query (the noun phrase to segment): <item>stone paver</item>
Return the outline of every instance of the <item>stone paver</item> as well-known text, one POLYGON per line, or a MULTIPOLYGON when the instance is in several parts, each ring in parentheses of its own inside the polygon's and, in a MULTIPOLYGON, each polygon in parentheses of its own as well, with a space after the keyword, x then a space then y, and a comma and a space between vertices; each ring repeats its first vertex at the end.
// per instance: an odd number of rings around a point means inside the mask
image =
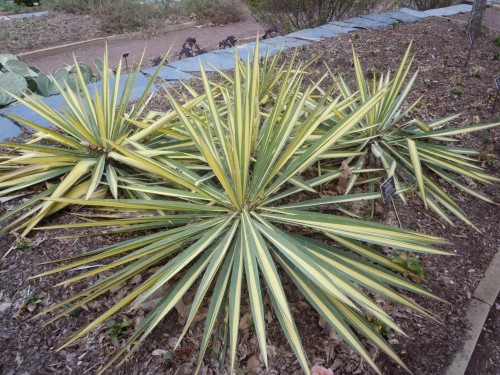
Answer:
MULTIPOLYGON (((150 80, 142 74, 138 74, 136 82, 131 94, 130 100, 134 101, 140 99, 144 91, 148 85, 150 80)), ((118 101, 120 101, 122 97, 125 85, 128 75, 120 75, 120 82, 118 92, 118 101)), ((93 85, 98 89, 99 93, 102 93, 102 81, 100 81, 95 83, 88 86, 91 93, 93 93, 94 89, 93 85)), ((115 77, 109 79, 112 88, 115 82, 115 77)), ((157 88, 154 84, 149 91, 151 93, 157 90, 157 88)))
POLYGON ((396 20, 403 23, 411 23, 419 21, 421 18, 407 13, 396 10, 394 11, 387 12, 381 13, 385 16, 396 20))
POLYGON ((306 40, 299 39, 287 36, 277 36, 272 38, 264 40, 261 41, 261 44, 266 45, 271 45, 285 49, 301 47, 310 44, 310 42, 306 40))
MULTIPOLYGON (((189 80, 193 78, 193 76, 187 73, 180 70, 167 65, 162 67, 158 75, 158 77, 168 81, 176 81, 189 80)), ((155 73, 158 67, 151 67, 140 71, 144 74, 151 75, 155 73)))
POLYGON ((385 25, 386 27, 399 22, 393 18, 387 16, 383 14, 369 14, 367 15, 362 15, 361 18, 365 18, 374 21, 385 25))
MULTIPOLYGON (((49 127, 53 124, 46 119, 34 112, 23 104, 17 104, 3 109, 3 113, 7 114, 11 114, 22 118, 27 121, 31 122, 43 127, 49 127)), ((54 96, 42 99, 42 101, 49 105, 52 108, 58 111, 62 112, 62 110, 65 106, 65 101, 61 95, 54 96)))
POLYGON ((201 63, 205 71, 210 72, 216 71, 216 68, 222 70, 233 69, 235 65, 234 59, 232 57, 232 53, 227 50, 223 50, 219 51, 216 51, 189 58, 183 59, 166 65, 175 68, 183 72, 192 73, 201 71, 200 64, 201 63))
MULTIPOLYGON (((244 61, 249 61, 247 60, 253 57, 255 47, 257 43, 253 42, 252 43, 248 43, 244 45, 238 46, 236 50, 240 59, 244 61)), ((281 48, 277 46, 270 44, 263 44, 259 43, 259 58, 263 58, 267 56, 270 57, 280 52, 281 48)), ((235 51, 231 50, 231 54, 234 63, 234 52, 235 51)))
POLYGON ((399 12, 407 14, 421 19, 430 17, 429 15, 424 12, 408 8, 403 7, 403 8, 398 9, 399 12))
POLYGON ((357 31, 355 30, 357 29, 351 26, 353 25, 347 25, 347 24, 343 26, 337 25, 333 23, 328 23, 319 27, 318 28, 322 30, 328 30, 333 32, 337 34, 345 34, 349 33, 357 31))
POLYGON ((339 27, 345 32, 343 33, 349 33, 354 32, 357 30, 352 24, 348 24, 340 21, 333 21, 331 22, 330 22, 326 25, 330 25, 334 26, 339 27))
POLYGON ((19 136, 22 132, 20 128, 7 118, 2 116, 0 116, 0 140, 11 138, 19 136))
POLYGON ((342 21, 346 24, 351 25, 357 28, 368 29, 377 29, 386 27, 387 25, 383 23, 378 22, 365 18, 360 17, 356 17, 354 18, 348 19, 344 21, 342 21))
POLYGON ((306 29, 295 32, 288 35, 290 37, 301 39, 309 41, 318 41, 327 38, 332 38, 338 35, 338 33, 332 30, 326 28, 322 28, 318 27, 319 28, 306 29))
POLYGON ((471 12, 472 8, 472 5, 466 4, 461 4, 452 6, 449 7, 433 9, 425 11, 425 13, 431 16, 447 16, 454 15, 460 13, 466 13, 471 12))

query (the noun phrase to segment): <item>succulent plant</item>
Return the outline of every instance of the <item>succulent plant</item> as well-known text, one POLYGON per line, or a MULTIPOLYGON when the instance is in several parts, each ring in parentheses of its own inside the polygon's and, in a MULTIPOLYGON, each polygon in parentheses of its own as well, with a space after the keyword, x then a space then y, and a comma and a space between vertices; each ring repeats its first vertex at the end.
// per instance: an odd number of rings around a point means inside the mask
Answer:
MULTIPOLYGON (((11 54, 0 54, 0 74, 13 73, 3 79, 1 87, 10 92, 16 95, 26 92, 37 93, 46 97, 59 94, 60 90, 59 86, 64 89, 67 85, 75 91, 78 90, 76 83, 77 70, 75 65, 55 71, 50 74, 45 74, 39 69, 35 67, 29 67, 16 56, 11 54), (20 85, 20 78, 24 79, 24 83, 20 85)), ((91 67, 88 64, 78 63, 86 84, 98 81, 102 75, 103 61, 98 59, 94 62, 99 75, 94 75, 91 67)), ((0 92, 0 106, 4 106, 16 102, 7 92, 0 92)))
MULTIPOLYGON (((0 65, 1 65, 5 64, 7 61, 12 60, 16 60, 18 59, 17 56, 10 54, 0 54, 0 65)), ((1 69, 1 66, 0 67, 1 69)))
POLYGON ((66 87, 66 83, 69 77, 69 73, 66 69, 62 69, 54 72, 50 75, 43 74, 39 74, 37 78, 38 90, 42 95, 46 97, 59 94, 60 92, 58 85, 62 88, 66 87))
POLYGON ((23 76, 17 73, 9 72, 0 72, 0 106, 5 106, 15 101, 15 99, 5 91, 8 91, 19 96, 23 94, 23 93, 28 87, 27 83, 23 76))
POLYGON ((97 70, 99 75, 102 76, 102 75, 104 68, 104 63, 102 59, 97 58, 97 59, 94 60, 94 66, 95 66, 97 70))
POLYGON ((10 72, 19 74, 24 77, 30 77, 35 76, 38 74, 32 71, 31 71, 29 67, 23 62, 16 59, 11 59, 2 64, 3 69, 10 72))

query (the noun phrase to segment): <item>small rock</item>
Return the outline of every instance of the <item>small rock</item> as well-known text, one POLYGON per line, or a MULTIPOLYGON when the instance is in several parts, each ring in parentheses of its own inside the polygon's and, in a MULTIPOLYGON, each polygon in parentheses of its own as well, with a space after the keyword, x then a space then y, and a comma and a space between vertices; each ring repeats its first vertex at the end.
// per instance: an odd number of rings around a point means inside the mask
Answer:
POLYGON ((154 356, 159 356, 163 357, 168 355, 168 351, 166 350, 161 349, 157 349, 155 350, 150 354, 154 356))
POLYGON ((0 313, 4 313, 5 312, 12 307, 13 304, 11 303, 5 302, 1 302, 0 305, 0 313))

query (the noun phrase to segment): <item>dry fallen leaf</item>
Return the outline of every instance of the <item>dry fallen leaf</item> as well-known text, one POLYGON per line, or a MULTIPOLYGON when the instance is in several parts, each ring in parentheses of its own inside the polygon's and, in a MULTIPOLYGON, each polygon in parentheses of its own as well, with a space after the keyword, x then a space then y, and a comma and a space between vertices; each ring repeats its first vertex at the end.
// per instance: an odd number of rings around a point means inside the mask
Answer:
POLYGON ((315 365, 311 370, 311 375, 334 375, 333 371, 330 369, 326 369, 325 367, 317 365, 315 365))
POLYGON ((352 172, 353 168, 350 168, 345 161, 343 163, 342 161, 341 169, 343 170, 342 174, 339 179, 337 187, 337 189, 339 193, 343 193, 345 192, 347 188, 349 183, 349 179, 352 174, 352 172))
POLYGON ((270 311, 269 312, 268 310, 266 319, 268 324, 271 324, 273 320, 273 317, 270 311))
POLYGON ((238 346, 237 351, 237 355, 239 360, 241 361, 245 359, 248 355, 248 348, 246 344, 242 343, 241 342, 238 346))
POLYGON ((251 312, 246 312, 242 317, 240 321, 239 326, 240 330, 246 330, 250 328, 252 321, 252 316, 251 312))
POLYGON ((129 285, 135 285, 139 284, 142 280, 142 276, 139 274, 135 276, 129 281, 129 285))
POLYGON ((252 374, 259 374, 261 369, 261 364, 259 360, 255 354, 248 359, 246 369, 247 369, 247 373, 252 374))
POLYGON ((203 307, 199 309, 198 312, 193 319, 193 322, 191 323, 195 324, 201 321, 205 320, 208 314, 208 308, 204 307, 203 307))
POLYGON ((187 320, 191 306, 192 305, 187 305, 184 303, 182 298, 176 303, 175 307, 177 311, 178 315, 178 322, 179 324, 184 325, 187 321, 187 320))
POLYGON ((155 305, 163 298, 169 287, 167 283, 161 287, 150 296, 144 301, 140 302, 143 296, 147 292, 145 292, 138 297, 134 301, 131 305, 130 311, 136 310, 140 308, 146 312, 152 310, 155 305))

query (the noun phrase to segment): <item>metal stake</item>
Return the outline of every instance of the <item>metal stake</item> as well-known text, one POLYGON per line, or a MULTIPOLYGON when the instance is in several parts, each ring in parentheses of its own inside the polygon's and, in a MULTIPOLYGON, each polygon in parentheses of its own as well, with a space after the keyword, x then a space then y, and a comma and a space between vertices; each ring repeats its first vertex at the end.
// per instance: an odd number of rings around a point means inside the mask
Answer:
POLYGON ((125 65, 128 72, 129 69, 127 59, 128 56, 129 58, 129 52, 127 52, 123 54, 122 57, 125 61, 125 65))

